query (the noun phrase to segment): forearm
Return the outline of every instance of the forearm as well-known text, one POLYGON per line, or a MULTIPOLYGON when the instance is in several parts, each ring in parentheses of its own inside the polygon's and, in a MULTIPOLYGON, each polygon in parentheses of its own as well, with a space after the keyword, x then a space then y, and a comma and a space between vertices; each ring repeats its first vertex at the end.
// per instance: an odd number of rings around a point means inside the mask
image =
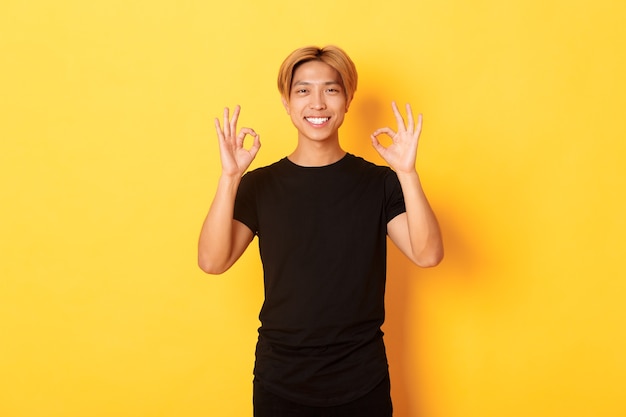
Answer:
POLYGON ((406 206, 407 226, 411 249, 412 259, 416 264, 426 267, 437 265, 443 257, 443 244, 439 224, 423 190, 419 177, 416 171, 402 173, 397 173, 402 189, 406 206))
POLYGON ((232 258, 233 238, 233 216, 235 199, 237 191, 241 178, 238 176, 228 176, 222 175, 219 180, 215 196, 202 226, 198 244, 198 263, 201 269, 208 273, 221 273, 230 266, 228 261, 232 258))

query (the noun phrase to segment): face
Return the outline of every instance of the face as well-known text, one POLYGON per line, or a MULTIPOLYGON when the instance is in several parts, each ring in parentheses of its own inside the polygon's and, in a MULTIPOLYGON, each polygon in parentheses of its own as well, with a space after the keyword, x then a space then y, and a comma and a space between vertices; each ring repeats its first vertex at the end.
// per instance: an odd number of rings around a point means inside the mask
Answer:
POLYGON ((342 123, 349 106, 349 102, 346 98, 339 73, 328 64, 318 61, 309 61, 299 66, 294 73, 288 102, 283 97, 283 103, 294 125, 298 129, 299 138, 316 141, 322 141, 330 139, 338 139, 338 130, 342 123))

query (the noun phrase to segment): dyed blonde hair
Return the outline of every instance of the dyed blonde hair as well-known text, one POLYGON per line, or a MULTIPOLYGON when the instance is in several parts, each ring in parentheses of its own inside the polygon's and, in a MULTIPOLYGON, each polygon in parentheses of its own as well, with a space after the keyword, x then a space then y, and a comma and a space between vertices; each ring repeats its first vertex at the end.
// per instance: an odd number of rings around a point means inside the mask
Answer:
POLYGON ((285 100, 289 101, 293 76, 297 68, 302 64, 312 61, 318 61, 323 62, 335 69, 340 74, 347 101, 351 101, 356 90, 358 77, 356 68, 353 62, 344 50, 334 45, 329 45, 324 47, 310 46, 299 48, 292 52, 284 61, 279 69, 278 80, 278 89, 281 95, 285 100))

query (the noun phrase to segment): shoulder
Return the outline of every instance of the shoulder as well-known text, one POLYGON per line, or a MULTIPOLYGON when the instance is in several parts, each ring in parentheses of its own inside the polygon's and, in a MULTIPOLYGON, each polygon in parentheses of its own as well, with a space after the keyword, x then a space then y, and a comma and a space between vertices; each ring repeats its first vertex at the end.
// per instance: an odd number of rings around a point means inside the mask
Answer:
POLYGON ((288 158, 283 158, 269 165, 256 168, 249 171, 244 174, 243 179, 248 180, 246 181, 263 179, 281 172, 288 168, 286 162, 288 158))
POLYGON ((351 169, 358 170, 366 174, 374 176, 378 176, 387 177, 387 176, 396 177, 395 173, 390 167, 383 165, 379 165, 365 159, 359 156, 351 154, 347 154, 348 164, 351 169))

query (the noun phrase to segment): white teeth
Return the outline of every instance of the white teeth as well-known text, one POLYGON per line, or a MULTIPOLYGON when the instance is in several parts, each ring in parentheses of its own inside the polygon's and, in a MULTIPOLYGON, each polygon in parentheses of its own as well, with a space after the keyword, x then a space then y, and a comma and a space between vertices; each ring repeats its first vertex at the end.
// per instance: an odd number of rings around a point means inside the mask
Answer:
POLYGON ((319 118, 309 117, 311 118, 306 118, 307 121, 313 124, 318 125, 319 125, 329 120, 329 118, 328 117, 324 118, 319 118))

